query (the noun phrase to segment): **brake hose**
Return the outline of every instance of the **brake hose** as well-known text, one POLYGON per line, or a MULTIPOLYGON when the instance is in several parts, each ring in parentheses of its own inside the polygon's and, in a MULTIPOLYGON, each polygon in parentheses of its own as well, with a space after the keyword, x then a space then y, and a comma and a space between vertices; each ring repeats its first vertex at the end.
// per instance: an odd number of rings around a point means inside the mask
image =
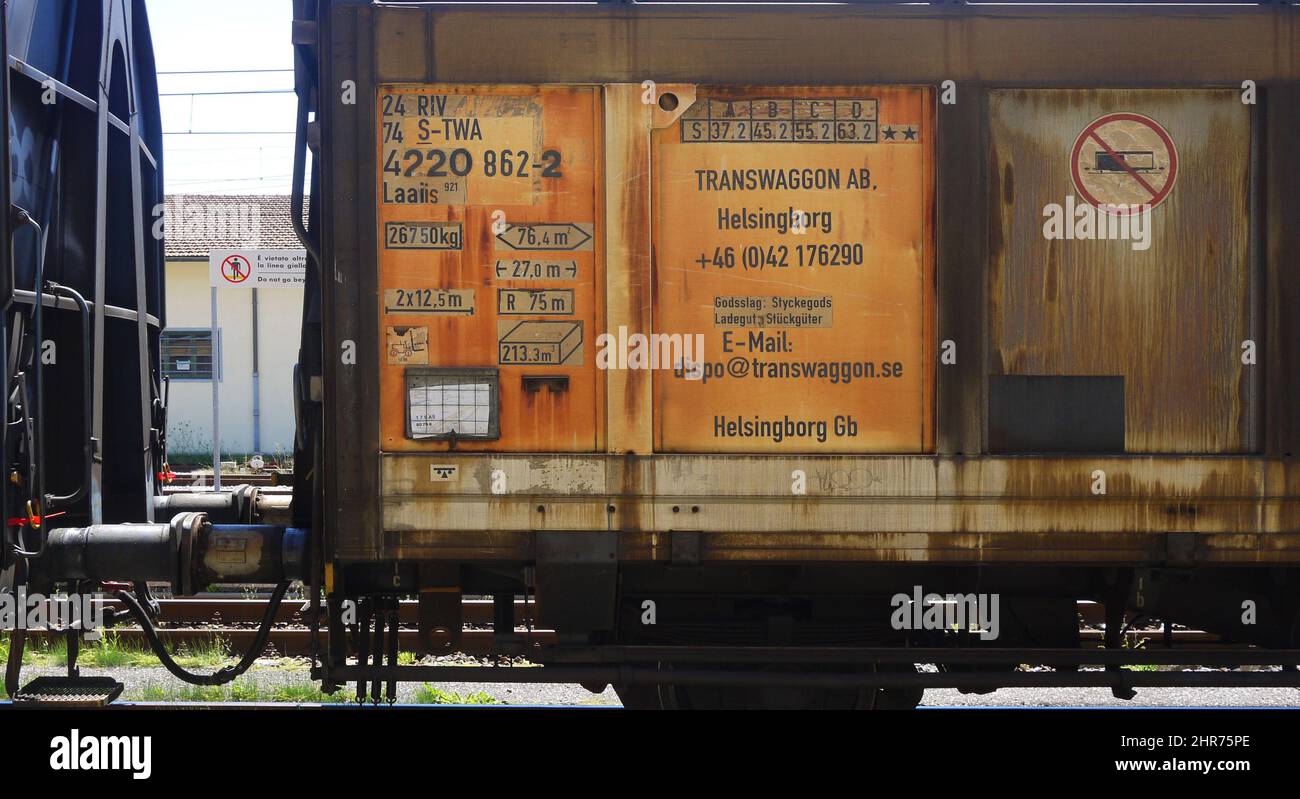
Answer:
POLYGON ((116 595, 138 622, 152 649, 163 665, 173 676, 187 683, 206 686, 221 685, 231 682, 250 668, 264 648, 280 604, 289 586, 289 582, 282 582, 276 586, 252 645, 236 665, 225 667, 210 675, 196 674, 185 670, 175 661, 160 638, 152 622, 135 597, 128 591, 117 591, 116 595))
MULTIPOLYGON (((10 647, 6 664, 4 682, 5 690, 11 699, 18 692, 21 685, 21 675, 25 645, 26 628, 22 625, 15 625, 16 629, 11 632, 10 647)), ((26 584, 27 576, 27 562, 20 559, 14 564, 13 581, 12 587, 16 595, 19 588, 26 584)))

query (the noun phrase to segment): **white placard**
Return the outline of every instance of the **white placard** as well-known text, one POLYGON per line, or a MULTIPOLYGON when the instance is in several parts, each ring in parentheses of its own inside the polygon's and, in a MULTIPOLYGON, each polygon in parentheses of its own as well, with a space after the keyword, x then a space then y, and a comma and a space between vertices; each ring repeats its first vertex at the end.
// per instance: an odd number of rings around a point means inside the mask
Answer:
POLYGON ((247 249, 243 250, 212 250, 209 255, 210 275, 210 285, 215 287, 246 288, 291 287, 305 284, 306 264, 306 250, 247 249))

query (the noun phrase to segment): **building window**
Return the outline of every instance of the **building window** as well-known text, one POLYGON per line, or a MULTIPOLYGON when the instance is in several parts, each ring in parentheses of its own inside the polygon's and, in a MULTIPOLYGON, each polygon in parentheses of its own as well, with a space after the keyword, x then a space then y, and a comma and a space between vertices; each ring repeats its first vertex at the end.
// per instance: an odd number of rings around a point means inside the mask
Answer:
POLYGON ((213 376, 213 349, 211 331, 204 329, 195 330, 170 329, 163 331, 161 343, 163 375, 172 380, 211 380, 213 376))

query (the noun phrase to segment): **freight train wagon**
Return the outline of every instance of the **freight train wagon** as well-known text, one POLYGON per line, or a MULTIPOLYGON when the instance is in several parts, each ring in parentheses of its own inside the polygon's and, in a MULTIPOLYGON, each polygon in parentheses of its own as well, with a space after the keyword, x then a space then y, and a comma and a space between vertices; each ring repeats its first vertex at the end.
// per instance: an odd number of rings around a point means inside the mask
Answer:
MULTIPOLYGON (((1268 648, 1255 662, 1290 663, 1300 628, 1297 317, 1300 15, 1286 3, 1226 8, 856 3, 836 6, 375 4, 298 2, 300 141, 312 149, 310 238, 322 292, 307 321, 301 380, 305 490, 316 494, 320 576, 329 599, 329 647, 316 674, 327 682, 447 678, 439 668, 397 666, 382 643, 396 595, 419 595, 422 638, 430 648, 455 643, 463 594, 494 594, 498 647, 549 665, 483 677, 612 683, 629 704, 913 704, 924 686, 1087 685, 1242 684, 1253 675, 1121 671, 1120 632, 1126 617, 1169 621, 1268 648), (1077 600, 1104 604, 1109 652, 1080 649, 1077 600), (1038 675, 1014 671, 1021 662, 1056 666, 1038 675), (556 631, 544 648, 523 627, 556 631)), ((1202 651, 1150 662, 1207 662, 1202 651)), ((1252 678, 1295 682, 1293 668, 1252 678)))

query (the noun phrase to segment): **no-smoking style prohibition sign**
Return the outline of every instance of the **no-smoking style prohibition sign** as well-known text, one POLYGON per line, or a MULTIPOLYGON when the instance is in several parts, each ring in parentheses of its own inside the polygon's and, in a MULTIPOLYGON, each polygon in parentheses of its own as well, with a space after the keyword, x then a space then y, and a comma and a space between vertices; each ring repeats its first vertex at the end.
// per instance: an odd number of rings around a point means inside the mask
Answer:
POLYGON ((1071 171, 1075 189, 1087 202, 1108 213, 1119 215, 1130 215, 1154 208, 1167 199, 1174 186, 1178 171, 1178 155, 1172 138, 1166 130, 1153 119, 1139 114, 1125 112, 1108 114, 1090 123, 1078 136, 1071 152, 1071 171))
POLYGON ((250 262, 242 256, 235 254, 224 259, 221 265, 221 273, 224 279, 233 284, 243 283, 251 274, 252 268, 250 262))

